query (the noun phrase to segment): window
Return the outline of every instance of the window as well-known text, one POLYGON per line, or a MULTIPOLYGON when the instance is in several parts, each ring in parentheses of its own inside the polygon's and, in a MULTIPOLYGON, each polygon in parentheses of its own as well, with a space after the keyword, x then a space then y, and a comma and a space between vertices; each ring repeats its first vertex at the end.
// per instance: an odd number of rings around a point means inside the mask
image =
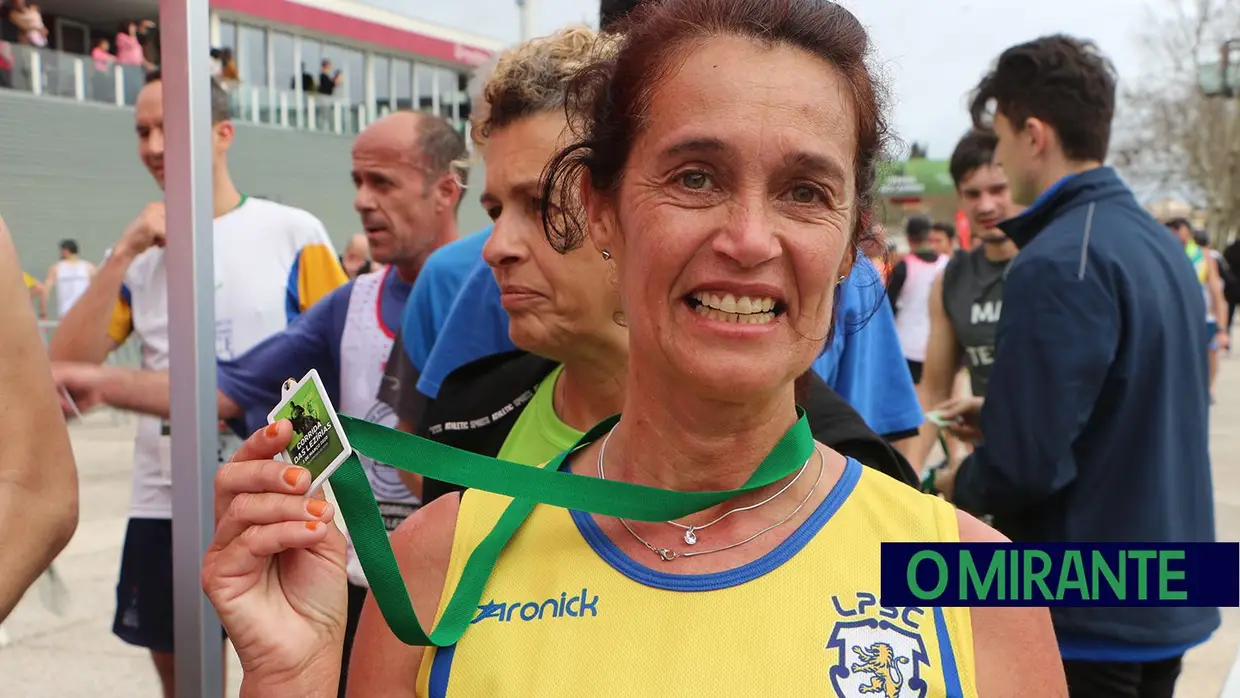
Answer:
POLYGON ((459 81, 458 74, 454 70, 440 68, 436 70, 436 78, 438 82, 439 102, 439 115, 454 124, 458 116, 458 109, 460 100, 459 81))
POLYGON ((317 85, 320 69, 320 63, 322 59, 322 46, 317 40, 309 39, 303 37, 301 40, 301 70, 303 74, 303 81, 306 74, 310 76, 309 82, 317 85))
POLYGON ((266 30, 248 26, 240 25, 238 33, 239 45, 237 59, 239 71, 242 83, 247 87, 266 87, 268 79, 267 68, 267 41, 266 30))
POLYGON ((289 34, 273 31, 270 38, 272 46, 273 69, 274 89, 279 90, 294 90, 297 78, 300 72, 295 64, 294 37, 289 34))
POLYGON ((387 56, 375 56, 373 62, 373 71, 376 114, 383 113, 384 108, 392 109, 391 102, 391 58, 387 56))
POLYGON ((393 73, 395 84, 394 100, 395 102, 394 109, 413 109, 412 88, 412 64, 408 61, 396 59, 393 62, 393 73))
POLYGON ((415 64, 415 72, 417 109, 423 111, 434 111, 434 103, 433 98, 435 86, 434 68, 423 64, 415 64))
POLYGON ((218 48, 230 48, 236 50, 237 44, 237 26, 234 22, 224 21, 220 21, 220 39, 218 48))
POLYGON ((469 142, 469 120, 471 113, 472 103, 469 92, 469 82, 471 78, 471 73, 458 73, 458 85, 460 98, 460 102, 458 107, 459 129, 469 142))
POLYGON ((350 104, 356 105, 365 103, 365 57, 362 52, 343 48, 341 52, 344 56, 343 64, 345 68, 345 86, 350 104))

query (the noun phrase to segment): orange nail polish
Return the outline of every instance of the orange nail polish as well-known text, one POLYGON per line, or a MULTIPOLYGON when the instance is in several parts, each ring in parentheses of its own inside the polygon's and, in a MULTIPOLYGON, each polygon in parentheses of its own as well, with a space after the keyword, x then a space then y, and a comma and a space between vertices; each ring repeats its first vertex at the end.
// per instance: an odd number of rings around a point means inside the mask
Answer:
POLYGON ((283 473, 283 478, 286 483, 291 486, 296 486, 300 479, 303 472, 306 472, 302 467, 293 466, 286 469, 283 473))
POLYGON ((328 502, 321 500, 310 500, 306 505, 307 511, 314 517, 322 516, 326 509, 328 502))
POLYGON ((312 531, 316 531, 320 524, 321 523, 316 521, 306 522, 306 528, 312 531))
POLYGON ((265 430, 265 436, 273 438, 278 435, 279 429, 279 423, 277 422, 269 425, 265 430))

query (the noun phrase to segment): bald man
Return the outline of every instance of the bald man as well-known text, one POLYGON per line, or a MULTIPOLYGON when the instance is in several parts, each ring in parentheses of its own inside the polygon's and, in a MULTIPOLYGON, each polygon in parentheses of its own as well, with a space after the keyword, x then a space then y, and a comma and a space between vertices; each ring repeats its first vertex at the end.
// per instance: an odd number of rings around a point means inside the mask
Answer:
MULTIPOLYGON (((347 282, 305 313, 301 319, 238 358, 218 364, 219 414, 241 435, 265 426, 267 413, 280 401, 282 382, 316 368, 338 412, 389 426, 397 424, 392 409, 376 397, 412 285, 429 253, 458 237, 456 215, 467 173, 462 164, 466 153, 463 137, 442 118, 415 112, 395 112, 375 122, 356 138, 352 153, 352 175, 356 189, 355 203, 373 260, 385 266, 347 282)), ((64 364, 53 367, 59 383, 70 390, 80 406, 104 403, 145 414, 168 415, 168 373, 64 364)), ((395 469, 361 458, 389 532, 420 506, 420 499, 403 484, 395 469)), ((349 614, 339 694, 344 696, 348 655, 368 586, 351 544, 349 548, 349 614)))
POLYGON ((370 259, 369 247, 366 234, 360 233, 351 237, 340 260, 342 265, 349 279, 355 279, 359 276, 373 271, 373 266, 370 259))

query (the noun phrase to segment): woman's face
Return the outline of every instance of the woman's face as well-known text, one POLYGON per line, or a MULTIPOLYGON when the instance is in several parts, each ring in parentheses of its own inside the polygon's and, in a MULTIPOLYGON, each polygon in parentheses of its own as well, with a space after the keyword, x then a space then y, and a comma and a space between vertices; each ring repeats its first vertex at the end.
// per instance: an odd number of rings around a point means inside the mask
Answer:
POLYGON ((732 402, 788 388, 820 352, 828 332, 835 282, 851 265, 849 241, 854 203, 855 118, 853 100, 846 82, 833 66, 797 49, 782 46, 766 47, 743 38, 719 37, 700 44, 682 67, 656 88, 646 128, 635 141, 616 197, 588 195, 592 237, 615 256, 630 337, 630 363, 647 362, 660 380, 696 388, 713 399, 732 402))
POLYGON ((598 252, 587 245, 564 255, 557 252, 547 242, 542 221, 542 189, 540 178, 547 163, 565 143, 565 119, 562 110, 530 117, 492 132, 485 147, 486 181, 481 203, 495 224, 482 256, 491 267, 501 291, 501 303, 510 316, 509 334, 515 346, 549 358, 561 360, 587 336, 598 331, 615 316, 616 302, 611 269, 598 252))

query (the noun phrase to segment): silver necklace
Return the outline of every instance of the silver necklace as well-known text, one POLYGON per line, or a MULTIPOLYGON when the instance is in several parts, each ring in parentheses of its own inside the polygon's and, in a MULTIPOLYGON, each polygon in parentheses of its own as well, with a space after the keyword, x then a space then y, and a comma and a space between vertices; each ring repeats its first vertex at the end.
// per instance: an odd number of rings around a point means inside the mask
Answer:
MULTIPOLYGON (((692 557, 724 551, 741 546, 784 524, 799 512, 814 494, 825 470, 825 458, 817 446, 814 451, 818 454, 820 465, 818 475, 813 486, 806 496, 786 517, 739 542, 712 549, 698 551, 680 552, 665 548, 655 547, 636 533, 623 518, 617 518, 627 531, 647 548, 667 563, 681 557, 692 557)), ((601 441, 597 465, 600 479, 605 480, 604 457, 611 431, 601 441)), ((801 467, 803 472, 809 461, 801 467)))
MULTIPOLYGON (((756 509, 772 501, 784 493, 797 482, 808 466, 813 456, 812 453, 799 470, 794 478, 778 491, 769 497, 757 503, 748 506, 735 508, 725 513, 708 523, 699 526, 687 525, 674 521, 667 521, 666 523, 684 530, 684 539, 687 545, 696 545, 698 532, 709 527, 736 513, 756 509)), ((604 444, 600 451, 606 448, 604 444)))

